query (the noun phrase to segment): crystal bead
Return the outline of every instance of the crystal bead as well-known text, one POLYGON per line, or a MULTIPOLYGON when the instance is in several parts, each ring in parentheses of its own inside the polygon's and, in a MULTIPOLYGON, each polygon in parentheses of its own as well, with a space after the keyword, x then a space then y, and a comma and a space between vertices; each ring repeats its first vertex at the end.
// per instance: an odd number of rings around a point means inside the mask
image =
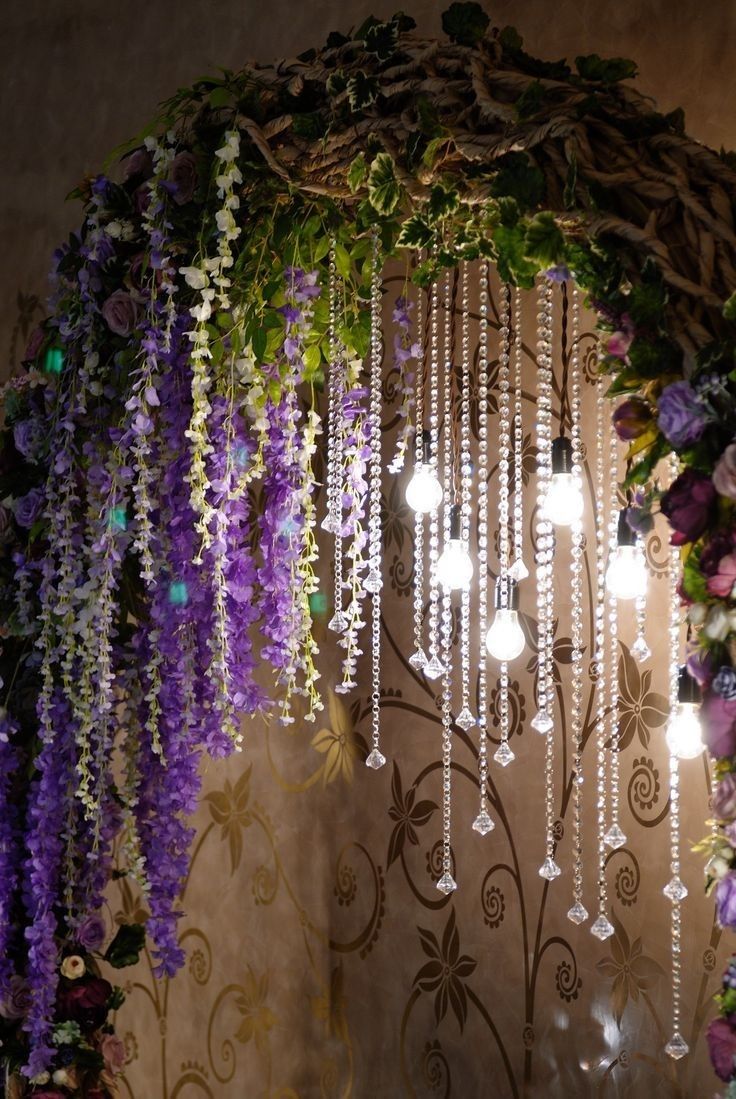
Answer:
POLYGON ((425 676, 430 679, 435 679, 443 675, 445 669, 443 665, 436 654, 426 664, 423 669, 425 676))
POLYGON ((560 876, 562 871, 550 856, 547 856, 539 870, 539 875, 549 881, 551 881, 560 876))
POLYGON ((543 735, 549 732, 553 727, 553 721, 547 712, 543 710, 540 710, 531 722, 531 727, 536 731, 543 735))
POLYGON ((457 883, 449 872, 447 870, 438 881, 436 886, 439 891, 446 895, 448 895, 457 889, 457 883))
POLYGON ((377 569, 371 569, 363 580, 363 589, 374 594, 379 592, 383 586, 383 582, 380 574, 377 569))
POLYGON ((519 582, 525 579, 529 576, 529 572, 522 558, 517 558, 513 563, 509 569, 508 574, 511 579, 519 582))
POLYGON ((608 830, 604 836, 604 841, 612 850, 616 850, 622 847, 626 842, 627 837, 616 823, 608 830))
POLYGON ((579 925, 585 922, 589 916, 588 912, 580 901, 576 901, 567 913, 567 918, 572 922, 579 925))
POLYGON ((674 903, 684 900, 688 894, 688 890, 682 881, 679 876, 675 875, 663 889, 663 893, 674 903))
POLYGON ((490 832, 496 826, 487 811, 482 810, 475 819, 472 825, 472 829, 481 835, 484 836, 490 832))
POLYGON ((372 769, 377 770, 386 764, 386 757, 375 747, 368 756, 366 760, 366 766, 372 769))
POLYGON ((422 649, 418 648, 409 658, 408 662, 415 670, 421 670, 425 668, 428 662, 428 658, 422 649))
POLYGON ((664 1048, 667 1055, 677 1061, 689 1053, 689 1047, 679 1032, 675 1032, 670 1040, 664 1048))
POLYGON ((508 766, 516 757, 506 741, 503 741, 494 754, 493 759, 499 764, 504 767, 508 766))
POLYGON ((328 628, 337 633, 342 633, 347 628, 348 624, 347 618, 342 611, 336 611, 335 613, 328 623, 328 628))
POLYGON ((591 933, 601 941, 604 941, 613 935, 615 930, 611 923, 605 916, 601 915, 596 920, 590 928, 591 933))
POLYGON ((632 655, 639 664, 646 662, 651 656, 651 650, 643 637, 638 637, 633 643, 630 651, 632 655))
POLYGON ((477 723, 468 707, 464 706, 456 718, 456 724, 466 732, 477 723))
POLYGON ((332 534, 338 534, 340 527, 339 522, 334 514, 328 513, 323 520, 321 524, 321 529, 332 534))

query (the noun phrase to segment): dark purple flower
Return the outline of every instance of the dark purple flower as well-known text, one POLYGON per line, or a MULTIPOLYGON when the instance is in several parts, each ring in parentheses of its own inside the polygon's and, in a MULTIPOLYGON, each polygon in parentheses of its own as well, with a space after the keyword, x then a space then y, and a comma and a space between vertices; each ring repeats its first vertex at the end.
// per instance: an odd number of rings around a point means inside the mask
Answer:
POLYGON ((645 432, 652 422, 652 410, 647 402, 637 397, 625 399, 615 410, 612 417, 613 426, 620 440, 627 442, 638 438, 645 432))
POLYGON ((712 682, 712 686, 714 691, 729 701, 736 700, 736 669, 728 665, 723 665, 717 672, 712 682))
POLYGON ((719 494, 729 499, 736 500, 736 443, 731 443, 725 450, 716 464, 712 477, 714 486, 719 494))
POLYGON ((716 1018, 709 1023, 707 1031, 707 1042, 712 1065, 717 1075, 722 1081, 727 1082, 733 1078, 735 1074, 736 1040, 736 1030, 730 1021, 724 1018, 716 1018))
POLYGON ((16 422, 13 427, 13 435, 15 447, 22 456, 31 463, 35 463, 42 451, 47 434, 47 429, 39 417, 33 416, 16 422))
POLYGON ((712 577, 718 572, 721 559, 736 549, 736 539, 732 530, 726 531, 721 530, 712 535, 704 545, 699 561, 699 569, 705 577, 712 577))
POLYGON ((662 497, 660 504, 661 511, 667 517, 674 532, 671 539, 673 546, 695 541, 703 535, 713 520, 716 500, 716 491, 709 477, 688 467, 681 473, 669 489, 662 497))
POLYGON ((112 332, 123 337, 128 336, 136 329, 140 318, 140 307, 137 301, 126 291, 119 289, 107 298, 102 307, 102 314, 108 326, 112 332))
POLYGON ((198 180, 196 157, 189 151, 183 151, 175 156, 171 162, 169 170, 169 180, 174 186, 173 199, 176 204, 183 205, 191 201, 195 194, 198 180))
POLYGON ((99 950, 105 940, 106 934, 106 927, 104 919, 98 914, 91 914, 77 927, 74 937, 77 943, 86 950, 91 951, 99 950))
POLYGON ((153 162, 151 154, 145 147, 139 147, 123 159, 123 179, 126 181, 134 177, 142 177, 144 180, 149 178, 153 173, 153 162))
POLYGON ((714 814, 721 820, 727 821, 732 820, 736 817, 736 774, 728 772, 717 784, 712 799, 712 806, 714 814))
POLYGON ((14 974, 9 978, 5 993, 0 996, 0 1017, 10 1020, 15 1020, 23 1018, 27 1015, 31 1004, 31 994, 29 985, 25 978, 14 974))
POLYGON ((712 691, 705 696, 701 709, 701 716, 703 728, 703 740, 711 755, 716 758, 730 757, 736 754, 736 700, 728 700, 712 691))
POLYGON ((571 273, 567 266, 563 264, 558 264, 551 267, 545 271, 545 277, 549 280, 558 283, 566 282, 571 279, 571 273))
POLYGON ((667 440, 676 448, 685 447, 694 443, 700 438, 707 422, 707 413, 690 383, 683 380, 671 384, 663 389, 658 402, 658 425, 667 440))
POLYGON ((719 881, 716 890, 716 909, 717 921, 722 928, 730 927, 736 929, 736 876, 735 872, 729 872, 719 881))
POLYGON ((45 503, 45 495, 43 489, 35 488, 13 502, 14 512, 16 520, 21 527, 28 529, 41 517, 45 503))
POLYGON ((46 334, 44 329, 39 326, 34 329, 29 338, 22 360, 25 364, 35 361, 46 339, 46 334))
POLYGON ((709 688, 714 675, 713 659, 709 651, 701 648, 693 652, 688 656, 687 663, 687 667, 690 674, 696 681, 703 691, 709 688))
POLYGON ((60 986, 57 997, 58 1010, 62 1018, 77 1022, 83 1030, 95 1030, 106 1021, 109 1002, 113 991, 111 984, 107 980, 96 977, 91 977, 71 983, 65 983, 60 986))

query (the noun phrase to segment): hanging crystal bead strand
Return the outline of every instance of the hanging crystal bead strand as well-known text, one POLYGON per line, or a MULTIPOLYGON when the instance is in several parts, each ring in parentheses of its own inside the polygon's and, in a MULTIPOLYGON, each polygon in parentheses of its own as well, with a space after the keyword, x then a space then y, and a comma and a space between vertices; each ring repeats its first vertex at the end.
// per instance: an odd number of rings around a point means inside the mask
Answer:
POLYGON ((381 373, 382 351, 381 324, 381 270, 378 233, 374 232, 372 243, 370 372, 370 436, 371 444, 369 490, 369 519, 368 523, 369 569, 363 585, 372 595, 371 620, 372 639, 371 656, 372 749, 366 760, 366 765, 375 770, 383 766, 387 760, 380 750, 380 672, 381 594, 382 585, 381 570, 382 548, 381 523, 381 373))
MULTIPOLYGON (((470 448, 470 325, 468 263, 464 261, 461 266, 461 303, 462 315, 461 338, 461 410, 460 455, 461 523, 463 545, 469 546, 470 534, 472 472, 470 448)), ((461 709, 456 718, 456 724, 466 732, 477 723, 470 709, 470 591, 467 585, 461 592, 460 649, 461 657, 461 709)))
MULTIPOLYGON (((436 679, 443 674, 443 666, 439 656, 439 585, 437 575, 437 563, 439 556, 439 507, 430 511, 429 522, 429 611, 428 634, 428 660, 423 669, 424 675, 429 679, 436 679)), ((430 404, 429 408, 431 460, 437 473, 439 446, 439 336, 438 332, 439 316, 438 286, 434 281, 430 294, 430 369, 429 374, 430 404)))
POLYGON ((523 559, 523 400, 522 377, 523 350, 522 327, 522 291, 516 286, 513 297, 513 350, 514 372, 513 378, 514 404, 513 426, 514 430, 514 482, 513 515, 514 560, 509 570, 509 576, 518 583, 530 576, 523 559))
MULTIPOLYGON (((672 876, 663 891, 671 903, 672 1013, 672 1036, 665 1046, 666 1054, 677 1061, 690 1051, 680 1031, 681 1021, 681 902, 688 896, 688 891, 680 877, 680 789, 678 756, 670 754, 670 869, 672 876)), ((669 701, 671 715, 676 712, 678 704, 679 657, 680 647, 680 603, 678 591, 680 568, 679 552, 677 547, 671 547, 669 559, 669 701)), ((677 476, 676 460, 670 460, 671 480, 677 476)))
POLYGON ((598 915, 590 929, 592 934, 602 941, 612 936, 615 930, 607 916, 608 902, 606 875, 606 845, 605 841, 606 821, 607 760, 606 743, 606 589, 605 582, 607 531, 606 502, 608 498, 605 477, 605 449, 604 438, 606 414, 603 377, 599 374, 596 384, 596 455, 595 478, 596 570, 595 635, 597 759, 596 779, 597 839, 598 856, 597 867, 598 915))
MULTIPOLYGON (((572 765, 573 835, 573 903, 566 915, 575 924, 582 924, 589 915, 583 903, 582 802, 583 784, 583 758, 582 754, 583 718, 582 696, 583 690, 583 621, 582 588, 583 546, 584 539, 582 521, 576 519, 571 528, 571 714, 570 722, 573 751, 572 765)), ((582 485, 581 408, 581 377, 579 343, 579 293, 577 287, 573 285, 571 301, 570 414, 571 422, 572 472, 574 479, 582 485)))
MULTIPOLYGON (((457 884, 452 874, 451 820, 452 740, 452 611, 450 590, 443 586, 441 615, 442 683, 442 748, 443 818, 443 872, 437 884, 437 889, 446 895, 456 890, 457 884)), ((445 325, 443 387, 443 422, 444 442, 443 465, 443 537, 445 546, 450 538, 452 447, 453 432, 452 415, 452 369, 450 275, 448 270, 445 279, 445 325)))
POLYGON ((494 826, 487 807, 487 782, 488 772, 487 749, 487 650, 486 646, 488 578, 487 564, 488 526, 488 262, 483 258, 479 264, 479 314, 478 393, 478 566, 479 572, 478 595, 479 644, 478 655, 478 724, 479 734, 478 767, 480 801, 478 814, 472 826, 475 831, 482 835, 487 834, 494 826))
POLYGON ((538 711, 531 725, 546 737, 545 754, 545 804, 546 856, 539 870, 539 875, 551 882, 562 873, 554 858, 554 722, 553 611, 553 554, 554 538, 551 521, 545 515, 545 504, 551 477, 552 370, 553 292, 551 283, 544 278, 539 286, 537 381, 537 490, 538 494, 536 524, 537 544, 537 597, 539 642, 538 659, 538 711))
MULTIPOLYGON (((415 646, 413 654, 409 658, 409 663, 415 670, 420 671, 427 665, 428 659, 423 647, 424 569, 424 512, 416 511, 415 515, 414 538, 414 636, 415 646)), ((417 295, 417 341, 418 347, 415 383, 415 463, 418 467, 424 456, 424 445, 423 426, 424 420, 425 354, 423 320, 423 296, 420 288, 417 295)))
POLYGON ((646 595, 636 597, 635 605, 636 625, 636 637, 631 649, 631 654, 640 665, 644 663, 651 657, 651 650, 646 640, 645 632, 646 612, 646 595))
MULTIPOLYGON (((608 701, 608 739, 610 758, 609 780, 610 786, 610 826, 605 835, 605 843, 614 851, 626 844, 626 837, 619 824, 619 785, 620 757, 618 745, 618 700, 619 696, 618 675, 618 603, 614 592, 609 590, 607 598, 608 604, 608 650, 607 673, 608 701)), ((608 545, 609 557, 616 551, 619 509, 618 492, 618 441, 609 415, 606 419, 609 454, 608 484, 609 488, 608 529, 608 545)))
MULTIPOLYGON (((511 445, 510 400, 510 368, 511 330, 510 287, 505 284, 500 288, 499 311, 499 330, 500 342, 498 379, 499 401, 499 471, 498 483, 499 582, 507 587, 510 576, 510 483, 509 476, 511 445)), ((500 744, 494 755, 494 760, 504 767, 510 764, 515 757, 509 745, 510 713, 508 662, 502 661, 500 665, 498 685, 500 744)))
POLYGON ((341 410, 344 387, 344 364, 337 336, 337 280, 334 240, 331 246, 329 261, 329 357, 327 467, 326 487, 327 497, 327 514, 321 526, 324 530, 334 535, 334 613, 328 624, 328 628, 341 634, 349 623, 343 611, 343 540, 342 536, 343 454, 342 419, 341 410))

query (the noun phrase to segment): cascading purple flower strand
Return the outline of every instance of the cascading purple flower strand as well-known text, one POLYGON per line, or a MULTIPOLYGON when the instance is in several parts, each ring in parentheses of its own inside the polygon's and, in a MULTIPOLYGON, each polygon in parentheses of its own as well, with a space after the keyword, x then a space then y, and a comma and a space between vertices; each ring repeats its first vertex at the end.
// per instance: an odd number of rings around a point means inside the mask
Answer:
POLYGON ((412 415, 415 402, 415 370, 410 369, 410 364, 418 359, 421 352, 420 342, 413 338, 411 314, 415 304, 403 295, 396 299, 393 314, 393 321, 397 328, 394 334, 393 346, 394 354, 393 365, 399 376, 398 389, 400 404, 397 413, 400 421, 394 456, 387 467, 389 472, 393 474, 399 473, 404 467, 407 449, 413 435, 412 415))

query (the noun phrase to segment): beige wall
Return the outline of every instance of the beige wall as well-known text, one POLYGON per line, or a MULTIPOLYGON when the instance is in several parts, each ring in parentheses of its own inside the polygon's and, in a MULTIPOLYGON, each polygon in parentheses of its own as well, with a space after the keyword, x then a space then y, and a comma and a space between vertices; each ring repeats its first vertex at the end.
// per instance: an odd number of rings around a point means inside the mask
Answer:
MULTIPOLYGON (((188 968, 169 989, 151 983, 145 967, 120 1021, 131 1051, 126 1092, 138 1099, 348 1096, 358 1099, 407 1095, 505 1099, 513 1093, 503 1066, 503 1047, 521 1093, 565 1099, 588 1095, 705 1097, 713 1085, 702 1042, 702 1024, 718 975, 710 904, 701 898, 699 862, 689 858, 685 876, 693 894, 685 907, 685 1035, 698 1049, 676 1069, 660 1053, 668 1028, 668 906, 659 893, 666 874, 666 762, 659 731, 638 730, 622 759, 625 825, 633 851, 612 858, 610 882, 619 929, 615 943, 602 946, 563 920, 569 901, 569 874, 552 888, 546 909, 535 870, 538 863, 540 741, 528 733, 514 746, 520 761, 496 779, 510 829, 483 842, 468 832, 475 801, 470 777, 458 783, 456 851, 463 889, 447 903, 434 892, 428 862, 439 834, 436 811, 405 858, 389 864, 391 774, 368 775, 353 753, 365 729, 363 691, 356 712, 333 706, 321 725, 328 733, 312 746, 315 730, 253 729, 249 757, 209 768, 198 826, 198 853, 187 899, 188 968), (475 960, 467 1023, 462 1033, 451 1009, 437 1027, 433 993, 412 990, 424 961, 418 926, 441 938, 452 911, 457 915, 461 951, 475 960), (531 957, 537 928, 565 941, 545 952, 532 1017, 521 979, 525 957, 522 929, 531 936, 531 957), (487 873, 512 850, 525 868, 518 890, 487 873)), ((161 98, 212 69, 297 52, 362 19, 368 10, 357 3, 247 5, 229 0, 105 3, 4 2, 0 186, 1 296, 0 337, 5 372, 17 361, 21 329, 40 308, 51 249, 79 220, 63 197, 85 173, 98 170, 109 150, 143 126, 161 98)), ((736 147, 736 116, 731 97, 736 49, 736 8, 729 2, 508 2, 493 3, 494 22, 516 24, 531 51, 549 57, 593 52, 637 58, 643 87, 664 110, 684 105, 691 134, 711 144, 736 147)), ((404 791, 417 784, 417 799, 438 800, 437 775, 423 773, 438 751, 435 700, 387 657, 385 684, 398 695, 386 712, 385 751, 399 767, 404 791)), ((701 762, 686 765, 685 840, 698 839, 708 802, 701 762)), ((403 648, 408 600, 394 581, 389 628, 403 648)), ((650 686, 628 682, 628 697, 667 691, 661 654, 650 686)), ((442 5, 412 6, 422 30, 438 32, 442 5)), ((408 529, 400 546, 397 533, 408 517, 398 514, 390 554, 409 569, 408 529)), ((530 718, 531 680, 521 673, 515 691, 530 718)), ((472 745, 462 742, 458 758, 472 775, 472 745)), ((132 913, 136 900, 123 894, 111 911, 132 913)), ((651 635, 661 635, 661 609, 652 619, 651 635)), ((569 827, 563 855, 569 872, 569 827)))

